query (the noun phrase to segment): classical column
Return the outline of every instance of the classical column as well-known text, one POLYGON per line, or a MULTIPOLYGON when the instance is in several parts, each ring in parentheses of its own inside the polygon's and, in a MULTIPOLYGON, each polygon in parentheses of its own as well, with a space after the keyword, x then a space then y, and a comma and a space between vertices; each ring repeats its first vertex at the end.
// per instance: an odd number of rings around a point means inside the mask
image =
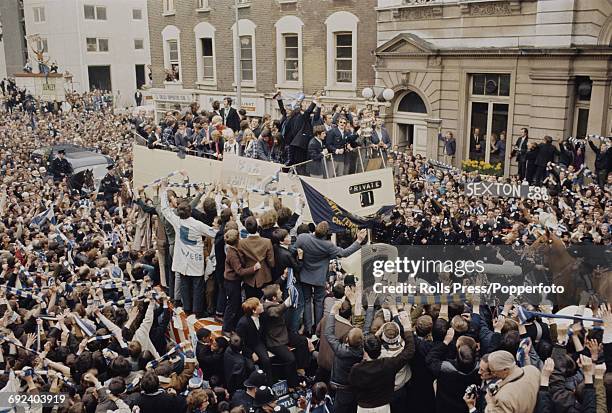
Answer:
POLYGON ((597 78, 591 77, 592 82, 592 86, 589 112, 587 134, 595 134, 604 136, 608 136, 610 132, 608 129, 608 119, 607 119, 610 91, 610 78, 597 78))
MULTIPOLYGON (((427 130, 427 158, 432 159, 438 160, 438 150, 439 144, 438 137, 439 129, 442 123, 442 119, 436 118, 426 118, 427 130)), ((456 156, 455 159, 456 162, 456 156)))

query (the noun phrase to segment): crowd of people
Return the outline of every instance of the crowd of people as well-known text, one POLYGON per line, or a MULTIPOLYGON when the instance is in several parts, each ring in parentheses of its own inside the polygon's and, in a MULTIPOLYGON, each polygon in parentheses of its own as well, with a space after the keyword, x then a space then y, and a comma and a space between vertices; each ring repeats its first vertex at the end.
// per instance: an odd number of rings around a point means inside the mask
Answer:
POLYGON ((147 139, 149 147, 166 148, 221 159, 225 153, 280 163, 290 166, 295 165, 298 173, 318 177, 334 177, 368 170, 369 160, 384 157, 391 146, 390 135, 383 125, 383 120, 368 107, 357 112, 355 104, 348 107, 337 105, 327 108, 321 103, 319 94, 314 95, 311 103, 307 105, 303 99, 291 101, 286 107, 279 91, 275 96, 282 117, 274 120, 270 114, 261 117, 248 117, 244 109, 235 110, 232 106, 232 99, 228 97, 223 100, 223 104, 217 101, 213 102, 210 110, 201 110, 198 103, 192 103, 187 112, 171 111, 156 125, 146 122, 139 123, 138 133, 147 139))
POLYGON ((612 405, 612 314, 609 306, 581 303, 576 312, 583 314, 589 307, 602 321, 564 324, 553 319, 519 315, 530 306, 513 299, 500 306, 484 305, 477 295, 466 301, 426 305, 400 305, 363 288, 359 280, 341 268, 337 259, 356 253, 367 238, 365 230, 347 234, 344 249, 330 240, 329 223, 302 223, 303 198, 288 206, 273 196, 265 208, 256 210, 244 188, 217 186, 176 188, 164 178, 147 188, 134 188, 132 181, 132 128, 147 138, 148 145, 199 151, 220 159, 228 151, 291 165, 311 160, 302 172, 317 176, 361 172, 363 164, 377 158, 394 168, 397 200, 393 213, 378 222, 374 238, 395 244, 501 244, 526 246, 534 242, 541 228, 549 228, 568 244, 589 243, 609 245, 610 186, 593 184, 592 177, 564 175, 570 184, 545 177, 552 199, 546 202, 466 197, 460 188, 467 182, 492 179, 431 162, 406 150, 394 149, 379 117, 367 110, 340 107, 324 109, 316 97, 307 108, 297 101, 286 110, 279 99, 282 119, 250 119, 227 100, 203 113, 195 103, 186 113, 170 112, 157 126, 142 112, 135 116, 114 114, 108 107, 91 108, 91 95, 72 94, 53 112, 31 96, 32 108, 16 105, 0 115, 2 266, 0 293, 0 386, 3 392, 66 393, 69 401, 55 409, 72 413, 117 411, 237 413, 286 411, 275 390, 283 380, 298 409, 307 412, 398 412, 408 409, 420 412, 607 412, 612 405), (31 158, 33 149, 67 142, 99 151, 115 160, 98 191, 74 190, 67 176, 50 176, 49 165, 31 158), (194 340, 174 344, 167 331, 182 314, 214 318, 223 325, 220 333, 204 327, 194 331, 194 340), (324 152, 336 154, 333 161, 324 152))

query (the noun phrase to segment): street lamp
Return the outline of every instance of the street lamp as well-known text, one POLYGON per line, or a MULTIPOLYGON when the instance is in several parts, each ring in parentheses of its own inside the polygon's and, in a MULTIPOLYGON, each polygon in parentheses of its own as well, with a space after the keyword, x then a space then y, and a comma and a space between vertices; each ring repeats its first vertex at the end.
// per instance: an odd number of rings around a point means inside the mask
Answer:
POLYGON ((373 104, 376 102, 380 102, 382 103, 389 102, 393 99, 395 94, 393 90, 389 88, 385 88, 378 86, 373 86, 371 87, 367 87, 362 90, 362 97, 368 101, 375 100, 369 104, 373 104))

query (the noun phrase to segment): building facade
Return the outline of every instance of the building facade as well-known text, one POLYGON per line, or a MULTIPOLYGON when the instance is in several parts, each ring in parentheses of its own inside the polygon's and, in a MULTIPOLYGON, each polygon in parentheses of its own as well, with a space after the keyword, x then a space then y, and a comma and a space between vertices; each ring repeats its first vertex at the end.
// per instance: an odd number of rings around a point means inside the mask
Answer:
POLYGON ((25 39, 25 30, 23 4, 22 0, 2 0, 0 3, 0 21, 1 27, 0 50, 0 77, 13 76, 15 73, 22 72, 28 56, 25 39))
POLYGON ((511 148, 520 134, 521 128, 528 128, 530 139, 538 140, 548 134, 558 141, 569 136, 582 137, 588 134, 610 135, 612 123, 612 104, 610 83, 612 78, 612 1, 550 0, 496 0, 492 1, 446 0, 379 0, 377 10, 378 27, 376 59, 377 84, 394 89, 396 97, 386 111, 387 125, 391 129, 395 143, 401 146, 412 144, 416 151, 435 158, 442 155, 442 148, 438 139, 438 132, 453 131, 457 141, 456 166, 463 160, 478 157, 473 151, 475 140, 484 139, 484 160, 499 165, 507 173, 516 173, 516 161, 511 158, 511 148))
POLYGON ((212 101, 236 95, 236 79, 235 62, 240 69, 242 105, 249 115, 261 116, 265 113, 275 113, 276 103, 270 99, 277 89, 281 89, 284 96, 294 96, 303 91, 308 97, 316 91, 325 91, 324 102, 354 102, 356 98, 361 99, 362 88, 374 85, 374 54, 376 47, 376 0, 238 0, 238 25, 233 0, 148 0, 153 80, 153 93, 158 113, 196 101, 205 109, 209 109, 212 101), (234 41, 238 36, 240 45, 238 53, 234 49, 234 41))
MULTIPOLYGON (((135 89, 147 84, 150 61, 147 8, 147 0, 23 0, 27 36, 37 36, 30 46, 44 51, 44 56, 50 63, 56 62, 59 68, 59 72, 64 74, 68 88, 81 92, 96 89, 112 91, 118 106, 133 106, 135 89)), ((37 70, 36 61, 31 61, 33 68, 37 70)))

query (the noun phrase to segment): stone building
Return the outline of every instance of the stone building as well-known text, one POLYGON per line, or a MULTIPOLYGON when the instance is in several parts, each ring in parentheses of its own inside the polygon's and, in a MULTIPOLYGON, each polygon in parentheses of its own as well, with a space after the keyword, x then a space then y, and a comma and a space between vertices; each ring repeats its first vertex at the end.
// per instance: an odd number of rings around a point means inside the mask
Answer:
POLYGON ((16 73, 22 72, 28 57, 27 47, 25 37, 25 26, 23 5, 21 0, 2 0, 0 4, 0 77, 12 76, 16 73))
MULTIPOLYGON (((588 134, 609 135, 612 121, 611 81, 612 0, 497 0, 493 1, 445 0, 379 0, 377 9, 378 31, 376 58, 377 84, 395 90, 395 99, 386 111, 387 124, 397 145, 413 144, 416 151, 435 157, 441 155, 442 149, 437 137, 440 130, 453 132, 457 140, 456 166, 461 160, 470 158, 470 143, 474 143, 475 132, 486 140, 485 158, 492 163, 501 163, 505 173, 515 172, 516 161, 510 157, 511 147, 516 141, 521 128, 528 128, 530 137, 537 140, 549 134, 557 141, 565 137, 583 137, 588 134), (500 154, 498 140, 505 143, 505 152, 500 154)), ((592 151, 587 150, 587 159, 592 156, 592 151)))
POLYGON ((240 59, 242 107, 251 115, 261 116, 265 113, 275 113, 276 103, 270 99, 278 88, 287 96, 294 96, 303 91, 307 97, 318 91, 325 90, 324 102, 354 102, 356 98, 361 99, 362 88, 374 85, 374 55, 376 47, 376 0, 239 0, 239 21, 237 34, 234 0, 148 0, 153 82, 152 91, 158 113, 178 106, 183 107, 196 100, 204 109, 209 109, 212 101, 236 94, 234 59, 240 59), (234 50, 234 37, 239 35, 240 49, 238 54, 234 50))
MULTIPOLYGON (((137 88, 147 84, 147 67, 150 63, 146 0, 117 1, 113 0, 56 0, 52 2, 41 0, 23 0, 26 35, 35 35, 36 49, 44 51, 44 58, 51 63, 56 62, 59 67, 59 72, 66 75, 67 87, 80 92, 96 89, 112 91, 116 105, 122 107, 135 105, 134 94, 137 88)), ((35 72, 38 70, 33 52, 30 60, 35 72)))

